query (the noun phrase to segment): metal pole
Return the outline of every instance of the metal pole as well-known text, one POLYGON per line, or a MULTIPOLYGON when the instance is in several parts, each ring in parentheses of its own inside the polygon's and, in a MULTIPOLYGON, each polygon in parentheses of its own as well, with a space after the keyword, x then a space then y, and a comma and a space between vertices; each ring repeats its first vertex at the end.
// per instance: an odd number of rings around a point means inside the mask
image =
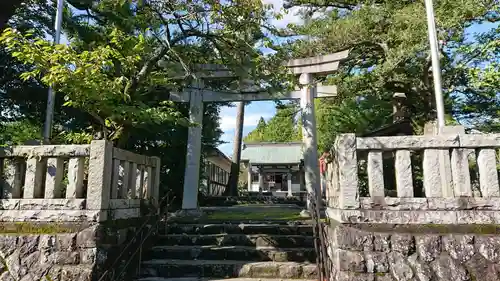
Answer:
MULTIPOLYGON (((49 87, 48 94, 46 113, 46 117, 44 127, 44 133, 43 135, 44 139, 44 143, 49 143, 50 141, 52 129, 52 124, 54 112, 55 93, 52 87, 49 87)), ((54 43, 59 44, 60 42, 62 19, 63 6, 64 0, 57 0, 57 6, 55 22, 55 26, 54 43)))
POLYGON ((427 15, 428 30, 431 52, 434 87, 436 106, 438 128, 439 133, 441 132, 441 128, 445 126, 444 107, 443 95, 442 90, 442 81, 440 64, 439 55, 439 48, 436 29, 435 24, 435 19, 433 5, 433 0, 425 0, 426 11, 427 15))

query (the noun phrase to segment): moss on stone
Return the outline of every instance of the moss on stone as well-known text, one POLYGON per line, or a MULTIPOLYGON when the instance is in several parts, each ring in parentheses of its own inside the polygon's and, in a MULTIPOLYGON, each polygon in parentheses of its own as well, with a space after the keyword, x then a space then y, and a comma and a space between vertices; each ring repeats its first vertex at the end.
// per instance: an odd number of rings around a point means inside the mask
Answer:
POLYGON ((369 232, 392 233, 430 234, 479 234, 483 235, 500 234, 500 225, 496 224, 459 224, 455 225, 439 224, 416 224, 412 225, 404 224, 406 225, 398 224, 383 224, 365 223, 353 224, 331 223, 331 229, 339 226, 356 228, 360 230, 369 232))
MULTIPOLYGON (((64 222, 60 223, 52 222, 0 222, 0 234, 14 235, 23 234, 46 234, 69 233, 78 232, 92 225, 88 222, 64 222)), ((116 230, 129 228, 134 225, 139 226, 143 224, 146 218, 142 217, 142 218, 110 220, 100 223, 105 230, 116 230)), ((155 219, 150 220, 154 221, 155 219)))
POLYGON ((0 234, 14 235, 25 234, 45 234, 68 233, 77 232, 89 225, 78 224, 56 223, 24 222, 2 222, 0 225, 0 234))

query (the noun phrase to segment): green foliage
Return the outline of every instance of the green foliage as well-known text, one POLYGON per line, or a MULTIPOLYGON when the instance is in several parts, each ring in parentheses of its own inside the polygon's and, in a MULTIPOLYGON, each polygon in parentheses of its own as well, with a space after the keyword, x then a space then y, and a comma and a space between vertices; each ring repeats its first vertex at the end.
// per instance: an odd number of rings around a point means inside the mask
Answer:
MULTIPOLYGON (((342 63, 337 74, 328 76, 323 83, 338 85, 338 94, 337 98, 316 100, 318 139, 320 149, 331 146, 337 134, 351 132, 361 134, 369 132, 392 122, 392 96, 396 93, 405 93, 415 133, 421 132, 425 123, 435 118, 435 102, 424 3, 420 1, 366 1, 362 0, 344 1, 289 0, 287 6, 301 6, 305 25, 291 25, 285 33, 301 35, 300 39, 284 45, 278 50, 294 57, 303 57, 327 54, 349 49, 350 53, 348 59, 342 63)), ((486 21, 495 22, 499 19, 500 4, 493 0, 478 1, 472 0, 446 0, 435 3, 439 39, 443 42, 441 56, 447 124, 461 123, 487 131, 500 130, 498 124, 498 64, 500 60, 498 44, 498 28, 487 33, 478 35, 473 42, 467 41, 466 29, 472 25, 486 21)))
MULTIPOLYGON (((188 121, 188 108, 186 104, 169 103, 170 92, 182 90, 197 74, 195 65, 204 63, 226 64, 232 70, 271 88, 280 86, 284 72, 278 57, 266 57, 256 47, 269 41, 262 32, 262 26, 267 25, 271 10, 259 0, 239 0, 232 3, 207 0, 185 2, 181 1, 117 1, 111 0, 65 1, 63 27, 70 45, 54 45, 46 40, 44 32, 52 34, 52 5, 46 1, 34 0, 27 3, 13 21, 13 29, 5 31, 1 40, 4 47, 0 52, 0 110, 5 114, 1 121, 5 123, 27 120, 41 129, 46 105, 47 86, 53 86, 57 92, 56 96, 53 143, 87 143, 96 138, 112 139, 116 146, 139 153, 160 156, 162 165, 161 181, 164 189, 173 189, 173 194, 180 203, 186 151, 187 131, 188 121), (40 11, 39 17, 32 17, 32 11, 40 11), (31 35, 27 30, 36 30, 31 35)), ((225 104, 204 104, 203 141, 204 151, 218 145, 222 133, 218 123, 219 107, 225 104)), ((230 89, 238 86, 238 79, 206 81, 206 86, 218 89, 230 89)))
POLYGON ((21 121, 7 122, 0 124, 0 146, 20 145, 24 144, 27 140, 36 140, 40 141, 42 138, 41 127, 26 120, 19 120, 21 121))
POLYGON ((24 36, 20 33, 10 29, 6 29, 0 39, 0 43, 5 44, 8 50, 12 51, 12 56, 25 64, 34 65, 33 70, 22 73, 21 78, 26 80, 39 78, 46 86, 51 86, 57 91, 65 93, 65 105, 78 108, 92 115, 107 128, 114 128, 126 121, 134 126, 138 126, 168 121, 175 117, 179 117, 167 101, 151 107, 138 100, 132 101, 126 90, 130 85, 130 81, 126 76, 110 77, 110 72, 114 70, 114 64, 119 64, 124 73, 132 72, 141 60, 139 54, 146 51, 144 36, 133 37, 125 34, 115 28, 109 35, 111 45, 97 46, 94 50, 81 52, 64 44, 55 46, 41 38, 34 38, 29 34, 24 36))
POLYGON ((263 117, 261 117, 255 129, 250 132, 246 137, 245 136, 243 142, 261 142, 266 141, 265 138, 265 134, 267 125, 263 117))
POLYGON ((300 140, 298 132, 300 128, 298 127, 297 118, 298 109, 296 103, 289 103, 289 104, 278 106, 276 115, 267 122, 261 117, 256 128, 247 135, 244 139, 245 142, 290 142, 300 140))
POLYGON ((500 111, 500 100, 499 96, 500 82, 500 25, 490 31, 482 34, 476 35, 475 40, 466 44, 460 46, 455 54, 455 58, 458 62, 455 72, 458 79, 456 80, 462 83, 455 86, 455 96, 457 101, 454 109, 457 113, 458 120, 466 120, 478 129, 487 132, 498 132, 500 129, 500 124, 497 119, 500 111))

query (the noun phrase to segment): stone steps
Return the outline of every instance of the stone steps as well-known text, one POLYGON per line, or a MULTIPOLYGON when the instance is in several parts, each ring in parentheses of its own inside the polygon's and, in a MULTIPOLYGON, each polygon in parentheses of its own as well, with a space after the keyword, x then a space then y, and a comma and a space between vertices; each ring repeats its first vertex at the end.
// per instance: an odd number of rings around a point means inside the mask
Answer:
POLYGON ((228 260, 189 260, 167 259, 154 259, 143 262, 141 270, 141 277, 162 277, 166 278, 179 277, 201 277, 224 278, 238 277, 257 278, 277 278, 300 279, 313 279, 317 277, 317 270, 315 264, 308 263, 286 262, 255 262, 228 260))
POLYGON ((168 225, 168 234, 218 234, 222 233, 231 234, 268 234, 291 235, 302 235, 313 236, 313 230, 311 225, 291 225, 269 224, 174 224, 176 223, 168 225))
POLYGON ((316 260, 316 254, 313 248, 285 248, 244 246, 219 246, 215 245, 195 246, 155 246, 149 251, 145 253, 145 257, 153 259, 159 259, 170 256, 180 260, 226 260, 249 261, 266 261, 285 262, 289 261, 298 262, 307 262, 314 263, 316 260))
MULTIPOLYGON (((152 248, 143 251, 140 281, 187 281, 216 279, 239 278, 233 280, 244 281, 253 281, 252 278, 307 279, 315 279, 317 275, 316 259, 312 226, 303 221, 269 220, 251 221, 247 219, 231 222, 221 219, 208 223, 202 219, 186 219, 182 221, 171 220, 182 217, 174 217, 159 228, 156 242, 152 248)), ((234 213, 238 211, 239 207, 234 209, 234 213)))
POLYGON ((211 234, 207 235, 195 234, 170 234, 168 235, 160 235, 158 238, 157 245, 174 246, 174 245, 185 246, 192 246, 197 245, 201 246, 205 245, 226 246, 243 246, 266 247, 293 248, 299 247, 304 248, 313 248, 314 246, 312 236, 298 235, 279 235, 257 234, 253 234, 249 235, 245 234, 211 234))
MULTIPOLYGON (((154 277, 145 277, 147 278, 143 278, 136 280, 139 281, 221 281, 225 280, 232 281, 297 281, 297 279, 281 279, 283 278, 278 279, 272 278, 226 278, 222 279, 214 278, 189 277, 170 278, 154 277)), ((317 279, 302 279, 302 281, 317 281, 317 279)))
MULTIPOLYGON (((296 220, 292 222, 288 221, 290 220, 272 219, 265 220, 259 219, 244 219, 246 220, 238 219, 223 219, 225 220, 200 217, 201 218, 188 218, 188 219, 180 217, 181 218, 173 218, 169 219, 169 225, 176 224, 260 224, 292 226, 307 225, 311 225, 312 221, 309 219, 296 220)), ((163 228, 164 230, 164 226, 159 226, 163 228)))

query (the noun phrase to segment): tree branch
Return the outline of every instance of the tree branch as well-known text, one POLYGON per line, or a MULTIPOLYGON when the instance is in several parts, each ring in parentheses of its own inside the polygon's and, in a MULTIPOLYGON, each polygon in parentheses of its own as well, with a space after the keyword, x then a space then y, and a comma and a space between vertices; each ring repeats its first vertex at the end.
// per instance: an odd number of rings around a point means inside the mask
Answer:
POLYGON ((314 2, 306 0, 288 0, 284 2, 283 6, 285 9, 289 9, 296 6, 310 7, 327 8, 331 7, 341 9, 353 10, 357 5, 358 4, 351 3, 347 3, 351 1, 336 1, 328 2, 330 1, 319 0, 314 2))

